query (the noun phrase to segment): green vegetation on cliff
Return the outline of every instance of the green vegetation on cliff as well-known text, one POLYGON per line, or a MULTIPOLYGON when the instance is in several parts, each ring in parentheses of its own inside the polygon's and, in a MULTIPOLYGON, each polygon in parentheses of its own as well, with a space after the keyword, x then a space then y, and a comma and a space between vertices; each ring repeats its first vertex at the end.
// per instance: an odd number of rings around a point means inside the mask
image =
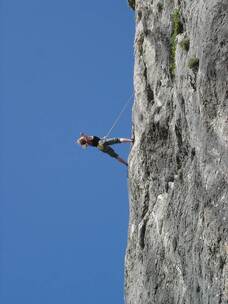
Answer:
POLYGON ((176 51, 177 39, 177 35, 183 32, 183 26, 181 22, 180 14, 180 10, 179 9, 175 9, 172 14, 171 16, 172 26, 172 31, 170 45, 170 71, 172 78, 175 77, 175 71, 176 67, 175 60, 176 51))

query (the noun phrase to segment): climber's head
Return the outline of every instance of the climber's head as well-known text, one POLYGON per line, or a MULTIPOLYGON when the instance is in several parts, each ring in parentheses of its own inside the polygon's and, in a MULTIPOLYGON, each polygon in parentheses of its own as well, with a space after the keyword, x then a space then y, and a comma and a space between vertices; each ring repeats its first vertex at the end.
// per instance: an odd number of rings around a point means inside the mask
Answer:
POLYGON ((88 147, 88 143, 86 137, 84 136, 80 136, 80 137, 77 141, 78 144, 83 148, 87 148, 88 147))

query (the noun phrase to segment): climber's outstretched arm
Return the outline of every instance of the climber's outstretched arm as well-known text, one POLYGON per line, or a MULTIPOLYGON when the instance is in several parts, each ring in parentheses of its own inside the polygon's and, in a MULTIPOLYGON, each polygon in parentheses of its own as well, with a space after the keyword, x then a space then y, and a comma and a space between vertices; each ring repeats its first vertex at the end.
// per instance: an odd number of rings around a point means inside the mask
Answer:
POLYGON ((124 138, 119 138, 120 143, 131 143, 134 141, 132 139, 124 138))

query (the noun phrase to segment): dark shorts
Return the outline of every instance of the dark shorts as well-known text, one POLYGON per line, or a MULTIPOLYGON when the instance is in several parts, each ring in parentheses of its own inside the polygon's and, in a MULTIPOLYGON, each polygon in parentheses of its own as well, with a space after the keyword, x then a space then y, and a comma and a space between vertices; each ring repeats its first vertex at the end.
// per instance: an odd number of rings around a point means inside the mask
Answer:
POLYGON ((118 156, 118 154, 109 146, 115 144, 120 143, 120 142, 118 138, 112 138, 110 139, 101 139, 98 143, 98 144, 97 148, 101 151, 108 154, 109 155, 114 158, 117 158, 118 156))

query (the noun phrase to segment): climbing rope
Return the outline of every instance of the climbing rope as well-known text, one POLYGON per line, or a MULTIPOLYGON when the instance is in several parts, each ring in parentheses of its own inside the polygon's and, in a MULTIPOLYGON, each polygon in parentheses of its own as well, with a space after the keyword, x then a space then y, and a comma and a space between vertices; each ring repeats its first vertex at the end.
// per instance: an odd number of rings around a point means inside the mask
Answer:
POLYGON ((122 109, 118 115, 110 129, 106 135, 107 136, 102 137, 104 138, 107 138, 110 134, 119 121, 122 115, 125 111, 128 105, 132 99, 132 98, 134 95, 134 93, 132 93, 132 94, 128 99, 126 103, 124 105, 122 109))

